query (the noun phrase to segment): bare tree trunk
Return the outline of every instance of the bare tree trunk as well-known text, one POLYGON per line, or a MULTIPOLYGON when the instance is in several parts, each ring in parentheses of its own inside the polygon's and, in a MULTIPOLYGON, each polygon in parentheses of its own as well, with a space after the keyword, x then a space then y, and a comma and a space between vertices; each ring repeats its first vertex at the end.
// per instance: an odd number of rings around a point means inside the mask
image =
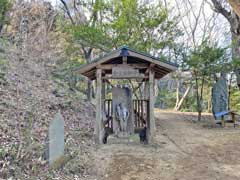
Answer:
POLYGON ((3 27, 3 25, 0 25, 0 36, 1 38, 1 34, 3 27))
POLYGON ((179 111, 184 101, 188 95, 192 86, 193 85, 189 85, 185 92, 183 96, 179 101, 175 107, 175 110, 178 111, 179 111))
MULTIPOLYGON (((88 64, 89 62, 90 64, 91 60, 92 48, 89 48, 87 51, 87 48, 82 47, 83 53, 84 51, 84 56, 88 64)), ((88 87, 87 92, 87 100, 90 101, 91 101, 93 93, 92 86, 92 82, 89 78, 88 80, 88 84, 87 89, 88 87)))
POLYGON ((201 120, 202 111, 198 111, 198 121, 202 121, 201 120))
MULTIPOLYGON (((233 58, 237 60, 238 62, 240 59, 240 31, 239 33, 239 34, 237 34, 233 32, 232 33, 232 42, 233 40, 232 54, 233 58)), ((237 78, 237 84, 240 90, 240 68, 237 69, 234 70, 236 71, 234 71, 237 78)), ((239 22, 240 24, 240 19, 239 22)), ((238 29, 240 30, 240 28, 238 29)))
POLYGON ((198 120, 201 121, 201 114, 203 110, 202 104, 203 102, 203 96, 204 84, 205 78, 203 75, 202 80, 201 88, 200 95, 200 99, 199 106, 200 104, 199 108, 198 112, 199 110, 198 115, 198 120))
POLYGON ((236 14, 238 14, 239 17, 240 15, 240 0, 228 0, 229 3, 233 9, 236 14))
MULTIPOLYGON (((229 23, 231 28, 232 38, 233 47, 232 48, 232 58, 238 61, 240 60, 240 17, 240 13, 239 0, 228 0, 234 11, 229 11, 223 7, 220 1, 218 0, 212 0, 212 2, 215 8, 215 11, 221 14, 227 19, 229 23)), ((236 75, 237 79, 237 83, 240 90, 240 67, 234 67, 234 71, 236 75)))
MULTIPOLYGON (((202 105, 202 92, 201 90, 199 94, 199 83, 198 78, 196 73, 195 75, 196 79, 195 77, 196 89, 196 93, 197 105, 198 117, 198 121, 201 121, 202 105)), ((201 89, 202 91, 202 88, 201 89)))

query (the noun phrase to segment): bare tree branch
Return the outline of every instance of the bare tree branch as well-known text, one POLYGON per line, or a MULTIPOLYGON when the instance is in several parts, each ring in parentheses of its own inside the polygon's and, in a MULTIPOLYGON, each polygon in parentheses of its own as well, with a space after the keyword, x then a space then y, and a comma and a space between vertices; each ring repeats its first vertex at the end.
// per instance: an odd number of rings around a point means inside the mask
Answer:
POLYGON ((216 12, 222 14, 231 24, 232 18, 232 16, 230 11, 228 11, 224 8, 223 7, 219 1, 217 0, 211 0, 214 6, 214 9, 212 9, 216 12))
POLYGON ((60 0, 62 4, 63 4, 67 14, 72 24, 74 25, 75 23, 72 17, 68 7, 65 1, 64 0, 60 0))
POLYGON ((236 14, 240 17, 240 0, 228 0, 229 3, 233 9, 236 14))

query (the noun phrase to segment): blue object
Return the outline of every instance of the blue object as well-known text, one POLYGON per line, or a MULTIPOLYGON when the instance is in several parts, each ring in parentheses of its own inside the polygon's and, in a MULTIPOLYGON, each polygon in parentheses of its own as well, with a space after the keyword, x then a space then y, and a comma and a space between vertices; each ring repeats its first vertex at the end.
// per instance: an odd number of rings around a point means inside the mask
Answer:
POLYGON ((230 111, 221 111, 223 112, 219 112, 215 114, 214 113, 215 118, 218 118, 225 115, 229 114, 230 111))
POLYGON ((121 50, 121 51, 120 55, 124 57, 127 57, 129 55, 128 48, 127 47, 123 47, 121 50))

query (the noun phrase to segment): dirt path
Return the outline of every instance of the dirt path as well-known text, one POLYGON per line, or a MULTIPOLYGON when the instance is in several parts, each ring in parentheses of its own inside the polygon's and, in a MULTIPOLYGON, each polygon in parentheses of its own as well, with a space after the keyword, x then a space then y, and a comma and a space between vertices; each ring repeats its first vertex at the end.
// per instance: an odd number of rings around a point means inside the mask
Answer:
POLYGON ((157 131, 154 144, 150 146, 138 144, 133 144, 129 145, 125 144, 117 144, 105 145, 99 148, 96 152, 96 166, 94 169, 95 179, 114 180, 205 180, 225 180, 240 179, 240 127, 234 129, 232 126, 221 128, 206 126, 207 123, 194 123, 193 120, 197 118, 192 114, 160 112, 162 111, 156 113, 156 123, 157 131))

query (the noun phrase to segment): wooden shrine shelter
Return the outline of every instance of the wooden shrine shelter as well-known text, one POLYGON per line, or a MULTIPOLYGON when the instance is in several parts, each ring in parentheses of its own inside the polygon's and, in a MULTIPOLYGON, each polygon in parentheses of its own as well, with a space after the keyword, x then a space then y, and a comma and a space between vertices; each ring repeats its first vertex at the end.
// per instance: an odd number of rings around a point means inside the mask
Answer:
POLYGON ((154 89, 155 79, 160 79, 169 73, 177 69, 177 65, 170 62, 162 61, 158 58, 152 56, 129 48, 125 46, 117 50, 111 52, 107 54, 102 57, 98 58, 90 63, 82 66, 76 71, 92 80, 96 80, 96 120, 94 132, 96 139, 99 143, 103 142, 104 135, 104 131, 105 127, 113 128, 113 123, 115 115, 114 113, 113 100, 105 98, 106 87, 106 83, 110 84, 113 87, 111 83, 111 79, 126 79, 130 81, 135 79, 139 82, 139 86, 131 91, 136 91, 142 84, 142 89, 144 89, 144 95, 142 99, 131 99, 132 108, 133 130, 140 129, 146 126, 147 128, 147 141, 151 142, 155 132, 154 105, 154 89), (103 122, 105 117, 107 119, 106 123, 103 122))

